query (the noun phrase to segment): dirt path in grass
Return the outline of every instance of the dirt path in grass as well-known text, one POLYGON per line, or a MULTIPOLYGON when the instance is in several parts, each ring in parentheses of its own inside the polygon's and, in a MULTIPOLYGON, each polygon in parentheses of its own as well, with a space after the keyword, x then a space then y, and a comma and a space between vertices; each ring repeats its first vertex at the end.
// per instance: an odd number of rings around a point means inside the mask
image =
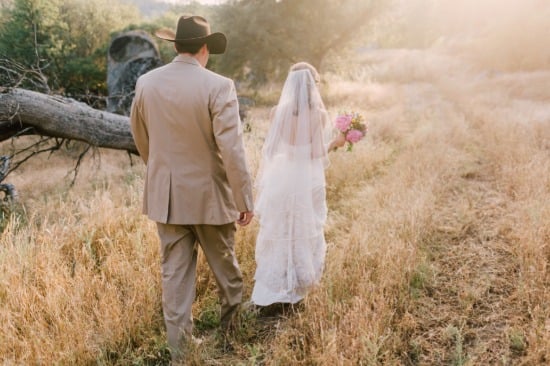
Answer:
POLYGON ((518 282, 518 265, 509 236, 511 230, 506 218, 508 210, 506 196, 496 190, 487 168, 480 164, 476 169, 465 172, 457 182, 450 182, 448 189, 438 203, 438 209, 434 217, 434 234, 427 239, 423 248, 424 258, 411 280, 411 295, 413 299, 408 321, 411 326, 408 342, 409 351, 405 358, 408 365, 517 365, 526 347, 521 327, 525 319, 520 318, 521 299, 516 298, 518 282))

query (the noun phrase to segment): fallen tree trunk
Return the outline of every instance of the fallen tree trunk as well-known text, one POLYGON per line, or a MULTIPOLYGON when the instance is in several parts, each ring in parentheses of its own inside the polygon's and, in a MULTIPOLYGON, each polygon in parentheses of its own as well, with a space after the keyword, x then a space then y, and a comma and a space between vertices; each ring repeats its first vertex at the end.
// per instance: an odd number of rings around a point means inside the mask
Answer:
POLYGON ((67 98, 40 93, 18 88, 0 88, 0 142, 19 134, 31 134, 77 140, 86 142, 93 146, 122 150, 126 150, 132 153, 138 154, 130 130, 129 118, 124 116, 94 109, 83 103, 67 98))

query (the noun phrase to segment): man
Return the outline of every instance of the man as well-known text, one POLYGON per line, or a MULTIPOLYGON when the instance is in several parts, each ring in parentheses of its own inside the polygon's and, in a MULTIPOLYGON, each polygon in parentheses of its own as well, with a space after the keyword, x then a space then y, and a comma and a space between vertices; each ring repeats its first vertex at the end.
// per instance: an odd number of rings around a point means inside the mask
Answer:
POLYGON ((196 243, 201 247, 217 282, 221 304, 221 326, 228 329, 242 298, 242 277, 234 251, 235 221, 242 226, 249 224, 253 216, 253 200, 250 174, 246 164, 236 91, 232 81, 205 68, 210 54, 222 54, 225 50, 227 41, 223 33, 211 33, 209 24, 203 17, 183 15, 179 18, 176 31, 164 30, 157 32, 157 37, 174 43, 178 54, 171 63, 144 74, 138 79, 130 116, 132 132, 139 154, 147 166, 144 190, 143 210, 157 225, 160 242, 163 300, 163 309, 169 346, 174 360, 181 358, 183 343, 191 338, 193 324, 191 310, 195 294, 195 282, 197 254, 196 243))

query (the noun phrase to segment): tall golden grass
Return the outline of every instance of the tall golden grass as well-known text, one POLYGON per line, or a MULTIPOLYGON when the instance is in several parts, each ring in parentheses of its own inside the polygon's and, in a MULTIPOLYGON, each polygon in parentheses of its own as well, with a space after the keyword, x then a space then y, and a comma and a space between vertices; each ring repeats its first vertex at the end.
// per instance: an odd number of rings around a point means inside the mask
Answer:
MULTIPOLYGON (((550 146, 550 71, 493 75, 481 74, 452 56, 427 50, 378 53, 368 57, 379 62, 363 79, 352 82, 328 76, 322 91, 333 116, 342 108, 354 108, 366 115, 370 127, 367 138, 350 152, 333 152, 327 174, 329 215, 326 231, 328 245, 326 265, 321 285, 308 295, 302 308, 276 320, 264 320, 254 312, 244 313, 233 339, 234 351, 224 353, 216 341, 217 309, 215 283, 203 258, 199 260, 197 300, 194 306, 197 334, 206 340, 189 353, 189 365, 417 365, 438 364, 467 365, 542 365, 550 362, 550 146)), ((9 220, 0 240, 0 360, 7 365, 55 364, 64 365, 162 365, 168 362, 161 309, 157 238, 154 225, 140 214, 143 164, 132 165, 124 153, 103 150, 100 166, 88 160, 72 189, 64 176, 73 160, 63 154, 35 159, 10 180, 20 189, 21 205, 9 220)), ((258 228, 255 222, 237 233, 237 250, 245 280, 245 297, 249 297, 254 275, 254 241, 258 228)), ((251 131, 245 137, 251 170, 257 172, 262 140, 267 127, 268 107, 256 107, 250 114, 251 131)))

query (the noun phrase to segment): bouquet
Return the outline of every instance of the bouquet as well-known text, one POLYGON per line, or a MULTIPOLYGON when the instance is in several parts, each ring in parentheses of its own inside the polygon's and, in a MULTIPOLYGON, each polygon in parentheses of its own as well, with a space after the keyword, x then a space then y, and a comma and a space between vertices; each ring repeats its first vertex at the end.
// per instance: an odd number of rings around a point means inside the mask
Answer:
POLYGON ((340 132, 344 134, 347 144, 347 151, 352 151, 353 145, 363 139, 368 129, 366 124, 363 118, 359 113, 353 112, 344 112, 337 117, 335 121, 335 126, 340 132))

